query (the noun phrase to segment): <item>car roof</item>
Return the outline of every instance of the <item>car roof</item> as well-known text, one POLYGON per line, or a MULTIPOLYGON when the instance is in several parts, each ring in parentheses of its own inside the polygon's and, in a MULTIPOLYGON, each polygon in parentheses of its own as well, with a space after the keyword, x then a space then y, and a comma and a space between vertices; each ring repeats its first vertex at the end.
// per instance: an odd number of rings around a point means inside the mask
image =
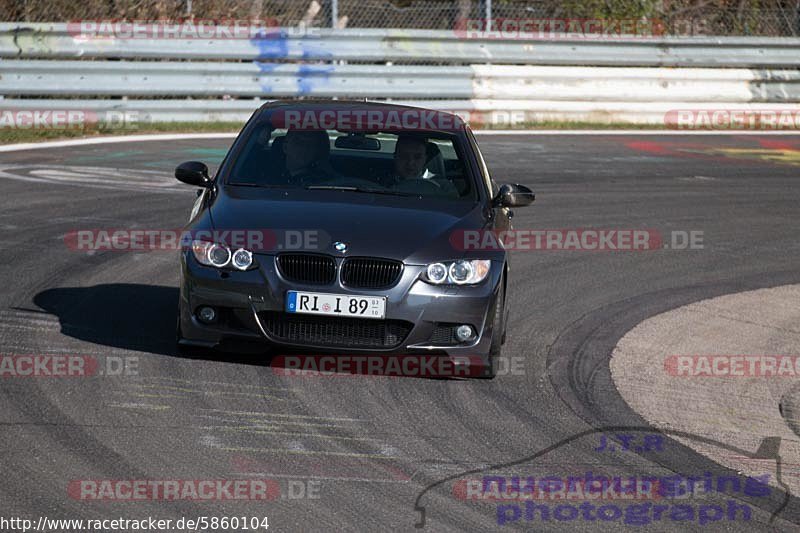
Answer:
MULTIPOLYGON (((381 110, 385 112, 393 110, 400 112, 407 111, 425 112, 429 116, 440 124, 449 123, 453 125, 452 129, 448 128, 449 132, 461 130, 466 126, 465 122, 456 114, 433 109, 375 101, 316 99, 306 100, 278 100, 265 103, 259 109, 259 114, 270 113, 277 110, 291 110, 320 112, 325 111, 332 111, 336 112, 358 110, 381 110)), ((427 131, 445 131, 434 128, 427 131)))

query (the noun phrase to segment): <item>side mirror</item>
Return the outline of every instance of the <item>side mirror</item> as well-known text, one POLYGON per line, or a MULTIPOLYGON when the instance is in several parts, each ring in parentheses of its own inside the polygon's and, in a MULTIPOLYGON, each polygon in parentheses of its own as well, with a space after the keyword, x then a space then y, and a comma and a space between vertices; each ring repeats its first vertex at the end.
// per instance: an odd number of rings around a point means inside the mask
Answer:
POLYGON ((535 199, 535 195, 532 190, 525 186, 517 184, 503 184, 499 189, 497 196, 493 200, 494 207, 522 207, 531 204, 535 199))
POLYGON ((187 184, 207 188, 211 186, 211 181, 209 177, 208 167, 204 163, 195 161, 181 163, 175 170, 175 177, 180 181, 187 184))

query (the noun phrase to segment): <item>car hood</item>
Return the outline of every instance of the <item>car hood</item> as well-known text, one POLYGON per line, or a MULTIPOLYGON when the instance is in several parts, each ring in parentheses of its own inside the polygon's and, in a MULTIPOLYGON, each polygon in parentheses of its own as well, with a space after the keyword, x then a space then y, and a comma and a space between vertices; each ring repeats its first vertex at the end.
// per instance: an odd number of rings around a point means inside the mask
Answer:
POLYGON ((211 207, 210 214, 214 230, 261 230, 275 237, 275 246, 263 253, 298 250, 304 235, 308 246, 302 246, 303 250, 346 257, 357 256, 369 256, 389 258, 403 261, 409 264, 425 264, 429 262, 462 257, 464 253, 450 244, 450 237, 459 230, 484 228, 487 222, 478 204, 465 201, 453 201, 335 191, 316 191, 228 187, 221 192, 211 207), (348 249, 344 254, 333 249, 335 242, 345 243, 348 249))

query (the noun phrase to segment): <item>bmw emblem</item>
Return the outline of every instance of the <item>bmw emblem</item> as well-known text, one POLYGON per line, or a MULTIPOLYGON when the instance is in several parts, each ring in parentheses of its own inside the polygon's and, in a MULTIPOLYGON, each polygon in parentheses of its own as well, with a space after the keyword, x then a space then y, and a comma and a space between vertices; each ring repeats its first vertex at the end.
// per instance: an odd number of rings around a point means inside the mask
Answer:
POLYGON ((335 242, 334 245, 335 250, 341 253, 346 253, 347 249, 347 244, 342 242, 335 242))

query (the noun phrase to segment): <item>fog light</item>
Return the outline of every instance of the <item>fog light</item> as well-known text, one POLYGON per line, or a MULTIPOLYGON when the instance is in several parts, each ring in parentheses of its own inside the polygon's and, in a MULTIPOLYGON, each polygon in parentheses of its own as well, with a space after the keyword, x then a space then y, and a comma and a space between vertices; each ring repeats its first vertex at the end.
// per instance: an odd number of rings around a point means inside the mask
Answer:
POLYGON ((216 311, 211 307, 205 306, 198 309, 197 314, 199 320, 205 323, 213 323, 216 319, 216 311))
POLYGON ((473 339, 475 334, 473 328, 469 325, 462 325, 457 327, 456 331, 456 335, 457 339, 461 342, 465 342, 473 339))

